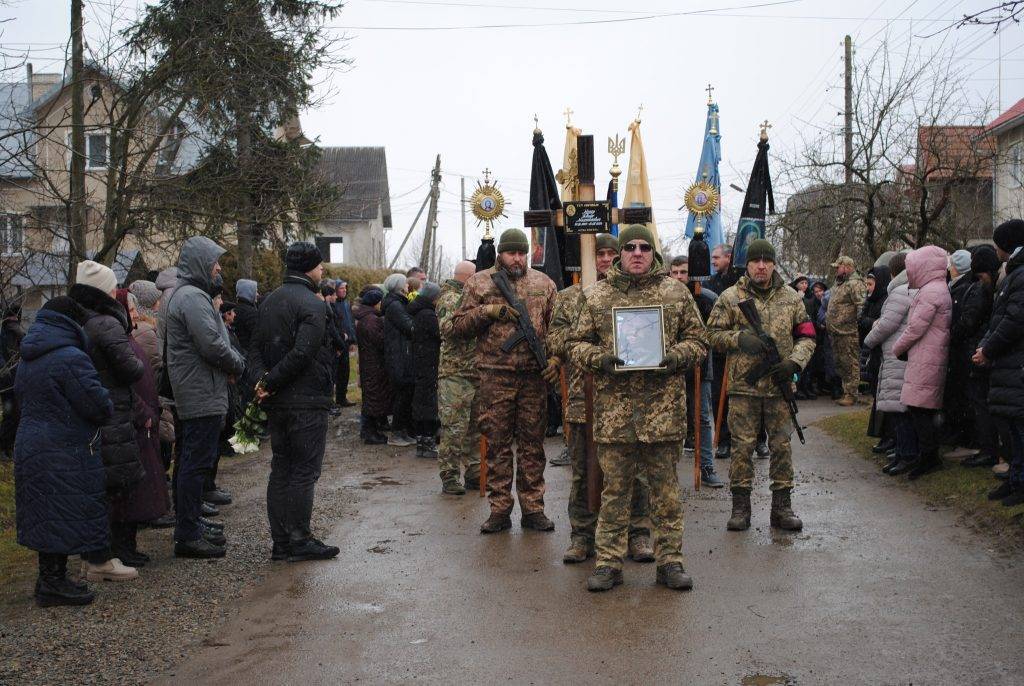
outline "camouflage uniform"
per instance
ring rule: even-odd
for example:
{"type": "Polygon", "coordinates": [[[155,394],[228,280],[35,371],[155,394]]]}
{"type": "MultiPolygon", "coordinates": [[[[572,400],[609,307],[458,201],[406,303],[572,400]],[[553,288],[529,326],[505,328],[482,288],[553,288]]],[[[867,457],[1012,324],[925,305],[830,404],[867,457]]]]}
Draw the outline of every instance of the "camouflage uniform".
{"type": "Polygon", "coordinates": [[[655,532],[655,552],[659,566],[682,561],[683,516],[675,466],[686,434],[685,399],[684,368],[670,377],[656,371],[609,372],[600,371],[600,356],[614,351],[612,308],[619,306],[663,305],[666,354],[689,368],[701,362],[708,351],[704,326],[688,288],[664,275],[660,256],[656,256],[652,269],[642,277],[631,277],[613,264],[606,279],[584,290],[583,302],[571,332],[569,345],[572,362],[594,372],[594,433],[605,481],[596,533],[597,565],[620,570],[627,547],[628,508],[638,467],[646,473],[650,492],[650,514],[655,532]]]}
{"type": "MultiPolygon", "coordinates": [[[[513,438],[517,445],[515,468],[518,497],[523,515],[543,511],[545,454],[543,445],[546,425],[547,392],[540,367],[524,342],[506,353],[500,349],[502,343],[516,332],[516,323],[491,320],[480,306],[492,304],[507,304],[490,277],[499,266],[475,274],[465,283],[461,305],[452,317],[451,329],[454,336],[477,339],[476,366],[481,372],[478,400],[480,427],[488,442],[488,493],[492,513],[510,514],[514,503],[511,493],[513,473],[513,438]]],[[[537,270],[527,269],[525,276],[510,281],[519,300],[525,304],[538,337],[543,341],[547,331],[555,295],[555,287],[551,279],[537,270]]]]}
{"type": "MultiPolygon", "coordinates": [[[[563,368],[568,378],[568,400],[565,410],[565,419],[569,428],[568,445],[572,471],[568,510],[571,529],[570,540],[579,540],[588,548],[593,546],[598,515],[590,510],[588,501],[585,429],[584,371],[577,365],[569,361],[568,338],[574,320],[583,302],[583,288],[577,284],[564,289],[557,294],[547,339],[548,352],[566,362],[563,368]]],[[[649,493],[645,474],[638,470],[633,486],[629,532],[629,539],[640,535],[649,536],[649,493]]]]}
{"type": "Polygon", "coordinates": [[[480,432],[475,402],[479,384],[479,375],[474,365],[476,338],[458,338],[453,334],[452,317],[462,301],[463,284],[455,280],[448,280],[443,285],[436,306],[442,340],[440,356],[438,388],[440,417],[442,432],[438,453],[439,472],[442,480],[448,477],[459,478],[461,466],[465,466],[465,479],[471,482],[477,478],[479,473],[479,449],[480,432]]]}
{"type": "Polygon", "coordinates": [[[758,289],[746,275],[718,298],[708,321],[709,336],[714,349],[728,354],[728,367],[730,410],[728,421],[732,437],[730,475],[730,488],[751,490],[754,473],[751,455],[757,442],[763,418],[771,453],[770,474],[772,491],[793,488],[793,470],[790,438],[792,427],[787,405],[770,376],[763,377],[752,387],[745,378],[749,371],[762,362],[762,358],[744,353],[738,346],[739,333],[751,328],[737,305],[740,301],[753,298],[761,318],[764,329],[777,345],[782,360],[793,360],[802,370],[809,361],[815,349],[814,330],[800,296],[785,284],[777,273],[773,273],[768,289],[758,289]]]}
{"type": "Polygon", "coordinates": [[[866,296],[866,283],[855,271],[843,280],[836,283],[831,290],[826,317],[827,329],[832,341],[833,353],[837,370],[842,382],[844,395],[856,397],[858,393],[860,378],[859,362],[860,358],[860,350],[858,332],[858,321],[866,296]]]}

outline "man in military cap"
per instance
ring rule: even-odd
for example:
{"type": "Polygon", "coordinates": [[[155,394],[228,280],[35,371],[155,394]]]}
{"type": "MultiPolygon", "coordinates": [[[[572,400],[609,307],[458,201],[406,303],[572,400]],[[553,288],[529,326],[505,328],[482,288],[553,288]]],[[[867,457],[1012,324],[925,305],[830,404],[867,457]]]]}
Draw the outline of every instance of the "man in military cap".
{"type": "MultiPolygon", "coordinates": [[[[569,360],[568,338],[583,301],[583,288],[578,283],[558,292],[547,341],[549,351],[565,364],[568,380],[568,401],[564,416],[569,425],[568,450],[572,472],[568,511],[571,528],[570,543],[563,557],[563,563],[579,563],[594,555],[594,542],[597,514],[591,511],[588,504],[584,393],[583,386],[584,370],[569,360]]],[[[648,516],[649,496],[645,475],[638,472],[633,484],[628,542],[628,556],[636,562],[653,562],[655,558],[651,542],[648,516]]],[[[596,235],[596,269],[599,280],[604,278],[618,254],[618,239],[610,234],[604,233],[596,235]]]]}
{"type": "Polygon", "coordinates": [[[805,368],[815,349],[815,331],[800,297],[775,271],[775,248],[767,241],[759,238],[748,247],[746,272],[737,283],[719,296],[708,321],[711,344],[718,351],[728,354],[730,413],[728,419],[732,435],[730,477],[732,496],[732,514],[727,526],[730,531],[749,529],[751,512],[750,497],[754,475],[751,455],[762,426],[767,432],[771,458],[769,469],[772,495],[771,526],[789,530],[800,530],[803,522],[793,513],[791,502],[794,475],[790,437],[792,429],[788,408],[778,387],[778,383],[791,383],[793,375],[805,368]],[[782,361],[754,384],[748,383],[747,374],[764,360],[765,344],[754,333],[739,307],[739,302],[753,299],[765,331],[775,342],[782,361]]]}
{"type": "Polygon", "coordinates": [[[831,338],[836,368],[842,382],[843,395],[836,404],[849,407],[856,403],[860,384],[858,321],[866,298],[866,284],[857,272],[853,259],[847,256],[840,256],[831,266],[836,269],[836,282],[832,289],[826,316],[827,330],[831,338]]]}
{"type": "Polygon", "coordinates": [[[500,270],[510,281],[516,297],[525,307],[539,340],[544,341],[550,321],[556,289],[551,279],[541,272],[528,267],[529,241],[521,229],[508,229],[502,233],[496,246],[497,260],[495,266],[470,276],[464,287],[462,304],[452,317],[451,329],[454,336],[477,339],[476,365],[481,375],[479,391],[480,427],[488,442],[488,490],[491,514],[481,527],[481,533],[493,533],[511,528],[513,464],[513,439],[517,445],[516,484],[524,528],[546,531],[553,530],[554,524],[544,513],[544,445],[547,401],[546,382],[554,382],[559,376],[559,359],[550,356],[542,368],[525,341],[505,353],[501,345],[516,333],[519,313],[503,296],[491,277],[500,270]]]}
{"type": "Polygon", "coordinates": [[[569,341],[572,363],[594,372],[594,435],[605,480],[595,538],[597,558],[595,573],[586,581],[589,591],[606,591],[622,583],[622,561],[625,554],[633,485],[638,469],[647,473],[657,562],[656,582],[678,590],[692,589],[692,580],[685,572],[682,562],[683,519],[676,467],[686,433],[686,418],[680,408],[686,406],[684,370],[702,362],[707,352],[706,332],[692,296],[686,287],[665,275],[662,258],[654,249],[654,235],[644,224],[625,227],[618,237],[619,259],[608,269],[605,279],[586,289],[569,341]],[[663,310],[663,358],[658,370],[638,371],[621,370],[622,361],[615,353],[612,307],[661,306],[663,310]]]}
{"type": "Polygon", "coordinates": [[[443,494],[460,495],[479,486],[479,453],[477,449],[480,434],[475,402],[479,384],[479,374],[475,366],[476,338],[458,337],[454,335],[453,316],[461,304],[465,282],[475,273],[475,265],[468,260],[456,264],[453,277],[444,283],[435,306],[442,340],[440,353],[438,387],[439,410],[442,427],[442,435],[438,453],[438,462],[443,494]],[[465,465],[464,484],[460,482],[460,468],[465,465]]]}

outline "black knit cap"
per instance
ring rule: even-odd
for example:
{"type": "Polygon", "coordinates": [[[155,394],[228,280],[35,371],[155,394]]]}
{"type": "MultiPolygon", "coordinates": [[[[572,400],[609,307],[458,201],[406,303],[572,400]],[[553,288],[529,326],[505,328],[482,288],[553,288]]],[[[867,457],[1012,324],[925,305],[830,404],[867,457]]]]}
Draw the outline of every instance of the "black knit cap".
{"type": "Polygon", "coordinates": [[[993,233],[993,242],[1004,252],[1011,253],[1017,248],[1024,245],[1024,220],[1016,219],[1004,222],[996,227],[993,233]]]}
{"type": "Polygon", "coordinates": [[[84,324],[87,318],[85,310],[74,300],[67,296],[58,296],[48,301],[39,309],[53,311],[63,315],[71,319],[80,325],[84,324]]]}
{"type": "Polygon", "coordinates": [[[364,291],[360,298],[361,303],[366,306],[373,306],[382,301],[384,294],[379,288],[371,287],[363,290],[364,291]]]}
{"type": "Polygon", "coordinates": [[[221,304],[219,310],[221,314],[226,314],[236,309],[238,305],[234,302],[225,300],[221,304]]]}
{"type": "Polygon", "coordinates": [[[323,262],[322,255],[316,246],[312,243],[304,241],[291,243],[287,249],[285,260],[285,265],[288,270],[304,273],[311,271],[323,262]]]}
{"type": "Polygon", "coordinates": [[[971,266],[971,271],[976,274],[981,273],[993,273],[998,272],[1000,265],[1000,261],[995,251],[991,246],[985,245],[981,245],[972,251],[971,266]]]}

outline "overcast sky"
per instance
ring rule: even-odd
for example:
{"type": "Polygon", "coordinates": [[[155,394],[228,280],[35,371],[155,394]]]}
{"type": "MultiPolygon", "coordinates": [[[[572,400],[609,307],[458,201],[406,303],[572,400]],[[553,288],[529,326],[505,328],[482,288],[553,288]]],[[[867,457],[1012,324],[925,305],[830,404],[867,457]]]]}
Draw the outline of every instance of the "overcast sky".
{"type": "MultiPolygon", "coordinates": [[[[1004,109],[1024,96],[1024,28],[1009,25],[996,38],[990,27],[972,27],[925,38],[965,13],[996,5],[995,0],[805,0],[772,3],[768,0],[636,0],[627,3],[608,0],[351,0],[334,23],[337,34],[349,37],[345,52],[354,61],[350,69],[319,75],[326,104],[303,115],[305,133],[325,145],[386,145],[394,224],[387,244],[396,250],[425,195],[434,155],[440,153],[444,172],[439,219],[441,244],[448,255],[461,254],[459,176],[466,176],[468,195],[485,167],[491,168],[511,203],[503,227],[520,225],[527,205],[534,112],[539,116],[554,169],[560,168],[566,106],[574,109],[573,123],[595,137],[598,196],[604,195],[611,159],[606,153],[608,136],[627,136],[627,126],[643,103],[642,128],[659,230],[665,240],[678,236],[685,225],[681,197],[696,172],[706,114],[706,85],[711,82],[720,110],[725,229],[734,229],[742,198],[729,184],[745,185],[756,148],[759,121],[770,120],[773,151],[792,152],[804,136],[821,129],[840,131],[842,100],[842,37],[849,32],[865,58],[886,36],[894,47],[906,51],[908,39],[923,49],[953,48],[979,101],[996,101],[996,57],[1003,46],[1002,105],[1004,109]],[[701,14],[643,17],[710,9],[718,11],[701,14]],[[426,27],[478,27],[492,27],[430,30],[426,27]]],[[[30,50],[38,71],[60,69],[61,45],[68,37],[68,3],[55,0],[22,0],[2,9],[4,46],[30,50]]],[[[108,20],[117,0],[86,0],[87,33],[94,36],[108,20]]],[[[482,230],[470,216],[468,224],[469,253],[474,255],[482,230]]],[[[784,206],[784,188],[775,199],[784,206]]]]}

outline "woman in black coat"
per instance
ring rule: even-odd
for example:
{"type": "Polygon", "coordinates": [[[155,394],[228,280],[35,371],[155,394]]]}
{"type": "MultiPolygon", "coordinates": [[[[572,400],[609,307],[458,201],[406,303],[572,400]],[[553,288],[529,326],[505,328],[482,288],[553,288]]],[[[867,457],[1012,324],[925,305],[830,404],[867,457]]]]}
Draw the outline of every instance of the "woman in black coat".
{"type": "Polygon", "coordinates": [[[358,344],[358,362],[361,393],[361,437],[366,444],[373,445],[387,443],[387,437],[380,431],[385,426],[393,404],[393,398],[390,380],[386,371],[384,323],[380,309],[383,292],[375,287],[364,292],[354,310],[356,340],[358,344]]]}
{"type": "Polygon", "coordinates": [[[438,399],[438,374],[441,340],[435,305],[441,289],[435,282],[424,282],[421,287],[416,298],[408,309],[414,320],[414,332],[413,345],[415,388],[413,398],[412,414],[417,443],[417,457],[437,459],[437,453],[435,437],[439,426],[438,399]]]}
{"type": "Polygon", "coordinates": [[[114,408],[85,349],[88,341],[81,326],[86,312],[65,295],[46,302],[21,343],[21,364],[14,388],[22,411],[18,428],[14,459],[17,539],[20,544],[39,553],[39,574],[34,595],[39,606],[89,604],[94,598],[86,585],[70,581],[66,576],[67,556],[110,548],[103,462],[94,449],[98,429],[107,421],[114,408]]]}
{"type": "MultiPolygon", "coordinates": [[[[882,349],[880,345],[868,350],[864,345],[864,341],[875,322],[880,318],[884,304],[888,295],[888,287],[891,281],[891,272],[887,266],[874,266],[867,272],[867,276],[873,283],[873,289],[866,298],[859,317],[858,328],[863,373],[862,378],[868,383],[872,398],[876,395],[882,359],[882,349]]],[[[880,451],[895,447],[895,428],[886,421],[885,413],[877,411],[873,400],[867,435],[882,439],[877,447],[880,451]]]]}
{"type": "Polygon", "coordinates": [[[413,318],[408,312],[406,276],[396,273],[388,277],[384,282],[386,294],[380,306],[384,314],[385,356],[387,370],[394,396],[392,432],[387,444],[401,447],[413,445],[416,441],[410,436],[412,417],[412,399],[415,382],[413,368],[412,345],[414,326],[413,318]]]}
{"type": "Polygon", "coordinates": [[[966,393],[968,403],[973,414],[973,437],[979,451],[977,455],[966,458],[961,464],[970,467],[988,467],[996,464],[999,433],[989,410],[988,398],[990,374],[988,368],[972,364],[970,359],[979,346],[991,319],[994,290],[1000,265],[998,257],[991,246],[983,245],[972,251],[971,273],[973,281],[963,295],[959,316],[953,323],[951,331],[951,351],[962,351],[967,366],[966,393]]]}

